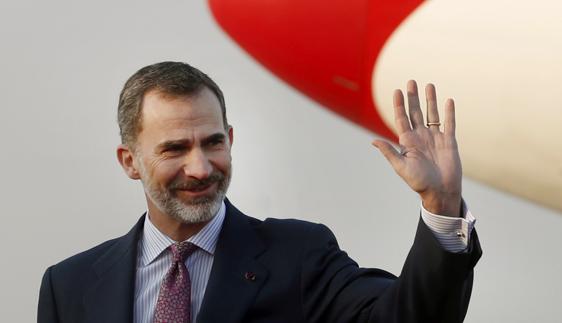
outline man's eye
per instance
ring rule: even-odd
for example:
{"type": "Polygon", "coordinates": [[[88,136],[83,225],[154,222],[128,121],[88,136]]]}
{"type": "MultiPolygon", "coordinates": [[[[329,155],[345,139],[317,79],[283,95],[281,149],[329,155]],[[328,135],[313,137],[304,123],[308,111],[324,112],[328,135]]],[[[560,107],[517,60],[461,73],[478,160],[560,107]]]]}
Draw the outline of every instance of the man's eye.
{"type": "Polygon", "coordinates": [[[221,139],[215,139],[217,140],[213,140],[209,142],[209,145],[212,146],[217,146],[223,144],[224,141],[221,139]]]}
{"type": "Polygon", "coordinates": [[[170,146],[166,148],[165,147],[164,152],[178,152],[184,150],[184,147],[180,146],[170,146]]]}

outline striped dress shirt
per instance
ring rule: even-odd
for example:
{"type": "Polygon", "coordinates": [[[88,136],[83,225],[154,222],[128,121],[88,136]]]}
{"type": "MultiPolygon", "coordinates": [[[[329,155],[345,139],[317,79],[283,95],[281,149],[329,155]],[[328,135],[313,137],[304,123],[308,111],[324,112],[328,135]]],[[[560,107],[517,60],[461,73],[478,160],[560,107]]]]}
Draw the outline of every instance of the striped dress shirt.
{"type": "MultiPolygon", "coordinates": [[[[172,254],[167,248],[176,241],[168,237],[157,229],[151,222],[147,214],[144,226],[142,236],[139,240],[135,286],[134,317],[134,323],[152,323],[156,304],[161,283],[172,263],[172,254]]],[[[191,294],[192,312],[192,322],[195,323],[201,306],[212,267],[214,254],[218,238],[225,216],[225,206],[224,201],[218,213],[200,232],[187,240],[200,247],[185,262],[190,275],[192,290],[191,294]]],[[[463,215],[459,218],[446,217],[430,213],[421,205],[421,217],[445,250],[456,253],[466,251],[475,220],[463,200],[462,209],[463,215]]]]}
{"type": "MultiPolygon", "coordinates": [[[[172,264],[172,254],[168,247],[176,242],[158,230],[151,222],[147,214],[145,221],[142,236],[139,240],[135,284],[134,323],[152,323],[158,295],[162,281],[172,264]]],[[[185,260],[185,264],[189,272],[191,283],[191,306],[192,322],[194,322],[200,310],[213,262],[214,254],[218,238],[225,216],[226,209],[224,201],[216,216],[195,235],[187,239],[199,248],[185,260]]]]}
{"type": "Polygon", "coordinates": [[[474,216],[471,214],[463,199],[462,204],[462,213],[461,217],[451,217],[433,214],[428,211],[421,204],[421,217],[425,223],[437,239],[442,247],[449,252],[458,253],[466,251],[470,240],[470,235],[474,227],[476,220],[474,216]]]}

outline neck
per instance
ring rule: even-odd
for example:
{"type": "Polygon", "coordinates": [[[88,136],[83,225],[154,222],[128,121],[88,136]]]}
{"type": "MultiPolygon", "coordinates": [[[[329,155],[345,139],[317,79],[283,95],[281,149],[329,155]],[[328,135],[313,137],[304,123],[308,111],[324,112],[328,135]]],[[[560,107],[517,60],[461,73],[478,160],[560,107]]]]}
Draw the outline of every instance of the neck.
{"type": "Polygon", "coordinates": [[[175,241],[179,242],[184,241],[188,239],[198,233],[209,221],[198,223],[185,223],[178,220],[168,215],[163,213],[157,208],[149,203],[148,210],[150,220],[157,229],[175,241]]]}

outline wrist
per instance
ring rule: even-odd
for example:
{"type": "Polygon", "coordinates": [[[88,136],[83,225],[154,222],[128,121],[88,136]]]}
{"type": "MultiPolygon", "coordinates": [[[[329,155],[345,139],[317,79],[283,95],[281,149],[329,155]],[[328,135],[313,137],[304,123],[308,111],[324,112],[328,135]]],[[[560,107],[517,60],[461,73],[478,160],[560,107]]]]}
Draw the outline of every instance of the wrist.
{"type": "Polygon", "coordinates": [[[439,215],[453,217],[461,217],[461,194],[446,194],[426,193],[424,194],[420,194],[422,201],[423,206],[428,212],[439,215]]]}

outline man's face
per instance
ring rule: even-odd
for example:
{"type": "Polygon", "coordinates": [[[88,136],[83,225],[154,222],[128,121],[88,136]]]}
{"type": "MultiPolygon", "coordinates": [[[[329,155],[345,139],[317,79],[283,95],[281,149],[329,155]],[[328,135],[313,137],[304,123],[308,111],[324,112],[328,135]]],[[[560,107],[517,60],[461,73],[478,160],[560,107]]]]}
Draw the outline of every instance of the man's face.
{"type": "Polygon", "coordinates": [[[142,115],[142,128],[137,138],[134,160],[144,187],[150,214],[158,212],[176,219],[184,223],[199,223],[209,221],[219,209],[226,193],[231,177],[231,159],[230,150],[232,139],[232,129],[225,131],[219,101],[211,91],[206,88],[194,96],[183,96],[177,97],[165,96],[156,91],[149,92],[144,96],[142,115]]]}

